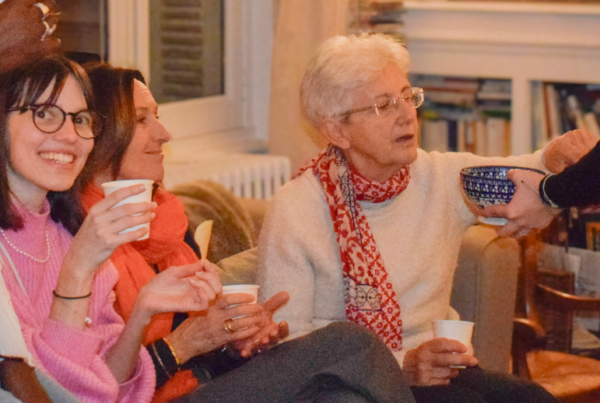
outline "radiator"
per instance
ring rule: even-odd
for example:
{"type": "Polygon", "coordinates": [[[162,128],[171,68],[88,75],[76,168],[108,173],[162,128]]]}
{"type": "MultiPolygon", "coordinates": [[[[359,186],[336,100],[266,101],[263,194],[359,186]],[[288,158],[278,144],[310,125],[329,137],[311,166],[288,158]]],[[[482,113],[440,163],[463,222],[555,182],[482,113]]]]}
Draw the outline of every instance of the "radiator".
{"type": "Polygon", "coordinates": [[[183,183],[200,179],[208,179],[216,182],[228,189],[238,197],[261,199],[271,199],[283,184],[290,180],[291,174],[291,163],[289,158],[282,156],[255,154],[223,154],[205,158],[201,161],[185,162],[165,162],[165,173],[164,184],[167,189],[183,183]]]}

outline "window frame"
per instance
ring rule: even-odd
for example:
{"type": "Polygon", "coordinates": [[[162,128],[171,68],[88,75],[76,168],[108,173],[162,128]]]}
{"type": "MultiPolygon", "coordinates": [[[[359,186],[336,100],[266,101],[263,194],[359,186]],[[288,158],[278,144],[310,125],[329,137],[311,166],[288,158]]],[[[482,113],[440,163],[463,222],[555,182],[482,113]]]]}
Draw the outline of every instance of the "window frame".
{"type": "MultiPolygon", "coordinates": [[[[254,26],[257,22],[251,17],[257,14],[256,7],[270,6],[270,0],[253,1],[237,0],[225,0],[225,72],[225,93],[221,95],[167,103],[159,104],[160,119],[170,132],[175,140],[207,135],[211,133],[222,132],[224,136],[252,138],[255,134],[252,104],[251,68],[253,60],[252,44],[254,26]]],[[[117,66],[139,69],[149,80],[150,58],[149,46],[150,38],[149,0],[108,0],[108,26],[109,62],[117,66]]]]}

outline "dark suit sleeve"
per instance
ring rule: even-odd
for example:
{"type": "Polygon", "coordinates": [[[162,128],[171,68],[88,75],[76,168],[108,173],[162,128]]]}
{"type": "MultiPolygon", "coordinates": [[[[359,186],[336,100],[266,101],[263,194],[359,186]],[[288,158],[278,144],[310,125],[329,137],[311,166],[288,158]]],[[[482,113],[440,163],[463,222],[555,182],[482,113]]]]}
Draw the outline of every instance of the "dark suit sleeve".
{"type": "Polygon", "coordinates": [[[549,177],[546,181],[544,189],[547,196],[550,200],[562,208],[575,207],[586,207],[593,205],[600,204],[600,141],[594,148],[577,163],[567,168],[559,174],[549,177]]]}

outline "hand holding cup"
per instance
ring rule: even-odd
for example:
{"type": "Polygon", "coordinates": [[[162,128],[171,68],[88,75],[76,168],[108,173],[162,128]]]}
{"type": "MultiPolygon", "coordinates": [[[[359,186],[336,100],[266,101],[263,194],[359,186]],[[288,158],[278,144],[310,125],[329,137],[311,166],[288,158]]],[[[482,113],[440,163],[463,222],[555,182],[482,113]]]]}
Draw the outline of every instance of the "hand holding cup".
{"type": "Polygon", "coordinates": [[[142,224],[149,224],[156,214],[152,211],[156,208],[156,203],[148,202],[128,204],[117,207],[114,206],[131,196],[136,195],[146,190],[143,185],[137,185],[118,190],[94,205],[90,208],[79,230],[75,235],[68,252],[63,261],[63,270],[70,268],[66,273],[72,270],[74,274],[82,271],[95,272],[112,254],[117,247],[125,243],[132,242],[144,235],[147,230],[143,228],[132,232],[121,233],[128,228],[142,224]]]}
{"type": "MultiPolygon", "coordinates": [[[[441,337],[458,341],[464,345],[468,349],[471,343],[474,324],[473,322],[456,320],[437,320],[433,322],[434,338],[439,338],[441,337]]],[[[464,369],[466,366],[449,366],[452,368],[459,368],[464,369]]]]}
{"type": "MultiPolygon", "coordinates": [[[[131,196],[121,201],[114,206],[115,208],[125,204],[148,202],[152,202],[152,190],[153,180],[119,180],[117,181],[108,182],[101,184],[104,190],[105,196],[108,196],[117,190],[137,185],[143,185],[145,188],[143,192],[131,196]]],[[[147,228],[148,232],[137,240],[141,240],[148,239],[150,231],[150,223],[146,223],[131,227],[120,232],[120,234],[123,234],[135,231],[142,228],[147,228]]]]}

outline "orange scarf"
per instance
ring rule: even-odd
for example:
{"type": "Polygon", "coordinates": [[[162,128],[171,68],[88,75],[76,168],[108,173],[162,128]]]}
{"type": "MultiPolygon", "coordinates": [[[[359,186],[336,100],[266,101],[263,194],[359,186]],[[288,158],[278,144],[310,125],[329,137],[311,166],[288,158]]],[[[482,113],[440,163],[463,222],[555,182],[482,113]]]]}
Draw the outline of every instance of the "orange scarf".
{"type": "MultiPolygon", "coordinates": [[[[154,200],[158,205],[155,211],[156,216],[150,225],[150,235],[149,239],[121,245],[116,249],[111,257],[111,261],[119,272],[119,279],[115,288],[116,295],[115,310],[126,322],[131,314],[138,294],[141,288],[157,274],[151,266],[155,264],[160,272],[172,266],[178,266],[196,262],[198,258],[195,253],[183,240],[188,227],[188,223],[183,206],[177,198],[167,191],[159,188],[154,195],[154,200]]],[[[165,402],[180,396],[190,391],[199,384],[189,369],[179,372],[156,392],[153,402],[165,402]]],[[[169,334],[173,323],[173,313],[154,315],[147,329],[143,344],[147,345],[169,334]]],[[[82,202],[87,213],[92,206],[104,198],[103,190],[91,184],[82,195],[82,202]]]]}

